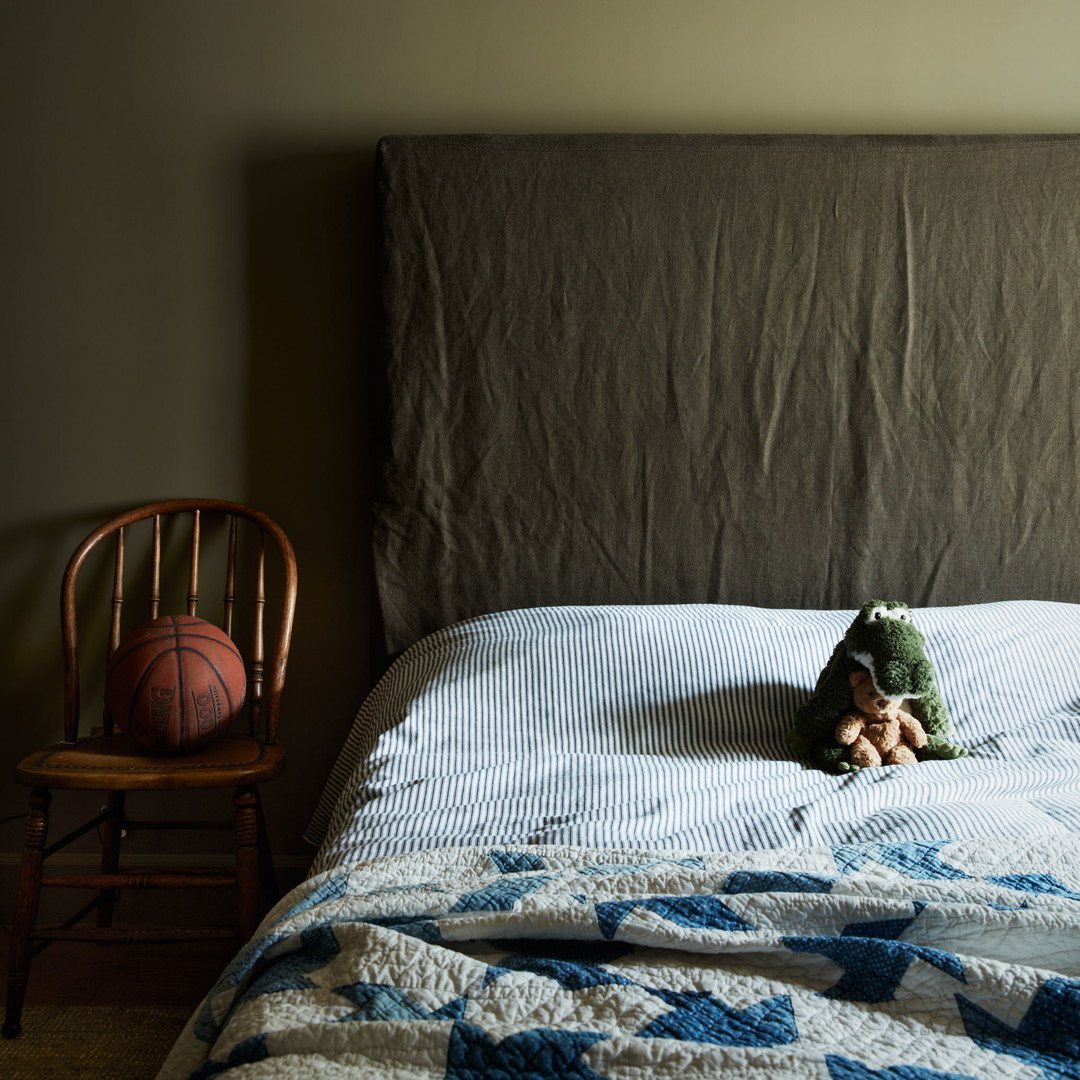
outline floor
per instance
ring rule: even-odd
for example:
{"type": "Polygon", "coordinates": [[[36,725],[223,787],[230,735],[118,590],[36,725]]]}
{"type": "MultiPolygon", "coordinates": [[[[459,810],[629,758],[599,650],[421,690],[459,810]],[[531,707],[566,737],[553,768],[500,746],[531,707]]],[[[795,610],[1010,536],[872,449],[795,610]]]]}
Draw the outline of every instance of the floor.
{"type": "MultiPolygon", "coordinates": [[[[239,947],[239,941],[206,941],[171,945],[99,945],[81,942],[52,944],[33,960],[25,1005],[139,1005],[151,1007],[184,1006],[194,1010],[239,947]]],[[[0,971],[6,983],[9,937],[0,939],[0,971]]]]}

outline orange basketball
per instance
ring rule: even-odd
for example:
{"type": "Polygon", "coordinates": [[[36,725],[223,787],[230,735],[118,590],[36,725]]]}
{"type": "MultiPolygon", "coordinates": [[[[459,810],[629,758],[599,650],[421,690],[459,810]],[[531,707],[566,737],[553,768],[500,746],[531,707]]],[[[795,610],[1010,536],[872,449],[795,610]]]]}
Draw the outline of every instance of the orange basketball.
{"type": "Polygon", "coordinates": [[[144,623],[121,641],[108,666],[105,695],[106,705],[118,727],[143,748],[154,753],[179,754],[195,751],[223,734],[240,713],[246,693],[246,674],[243,659],[230,638],[215,625],[191,616],[165,616],[144,623]]]}

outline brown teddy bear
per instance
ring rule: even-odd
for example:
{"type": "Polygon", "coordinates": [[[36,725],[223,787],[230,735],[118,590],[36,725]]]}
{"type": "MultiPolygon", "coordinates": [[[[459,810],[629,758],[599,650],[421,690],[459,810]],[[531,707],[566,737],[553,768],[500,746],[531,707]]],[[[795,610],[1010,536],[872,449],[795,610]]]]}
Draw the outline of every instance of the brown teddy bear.
{"type": "Polygon", "coordinates": [[[855,711],[848,714],[836,725],[835,738],[839,744],[850,747],[848,757],[852,766],[871,767],[886,764],[912,764],[918,761],[913,749],[926,747],[927,735],[919,720],[905,711],[896,703],[878,693],[869,671],[864,669],[851,674],[852,697],[855,711]]]}

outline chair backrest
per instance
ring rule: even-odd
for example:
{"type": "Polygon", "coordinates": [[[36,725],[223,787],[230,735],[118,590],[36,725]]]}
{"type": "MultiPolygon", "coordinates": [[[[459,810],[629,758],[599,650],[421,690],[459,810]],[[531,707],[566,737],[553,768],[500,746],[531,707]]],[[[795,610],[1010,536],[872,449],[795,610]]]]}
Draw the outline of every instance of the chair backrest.
{"type": "MultiPolygon", "coordinates": [[[[102,524],[79,545],[67,565],[61,589],[61,614],[65,677],[64,740],[73,743],[79,734],[81,684],[76,602],[78,580],[92,551],[109,538],[113,540],[111,607],[105,665],[119,644],[125,629],[125,604],[133,591],[125,586],[125,553],[131,549],[130,526],[146,521],[150,536],[143,536],[147,579],[136,596],[146,602],[147,620],[168,614],[196,615],[218,625],[232,638],[237,627],[239,581],[241,605],[248,601],[243,579],[250,580],[250,647],[237,643],[248,664],[248,713],[250,730],[271,744],[276,738],[296,603],[297,567],[291,543],[281,528],[264,513],[238,503],[209,499],[186,499],[154,503],[123,513],[102,524]],[[217,566],[224,586],[219,619],[200,612],[200,568],[206,554],[205,538],[210,516],[227,534],[222,537],[224,566],[217,566]],[[163,561],[163,536],[175,540],[171,524],[187,528],[183,572],[186,577],[185,611],[162,611],[163,575],[175,560],[163,561]],[[278,614],[268,663],[266,658],[267,536],[280,559],[280,584],[273,605],[278,614]],[[241,531],[253,532],[247,543],[241,543],[241,531]],[[240,553],[250,550],[248,566],[240,553]]],[[[104,732],[111,735],[114,723],[106,708],[103,721],[104,732]]]]}

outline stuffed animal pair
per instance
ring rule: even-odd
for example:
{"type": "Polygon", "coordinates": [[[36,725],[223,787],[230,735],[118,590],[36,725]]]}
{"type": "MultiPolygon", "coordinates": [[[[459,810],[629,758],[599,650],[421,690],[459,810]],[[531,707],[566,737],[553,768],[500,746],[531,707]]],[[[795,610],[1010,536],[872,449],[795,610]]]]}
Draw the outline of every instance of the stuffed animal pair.
{"type": "Polygon", "coordinates": [[[863,670],[851,674],[849,678],[852,688],[854,711],[847,714],[836,726],[834,734],[837,743],[849,747],[847,760],[849,765],[858,767],[879,766],[885,764],[915,764],[918,760],[914,751],[927,746],[927,735],[920,721],[900,707],[898,703],[882,696],[874,685],[869,671],[863,670]]]}
{"type": "Polygon", "coordinates": [[[925,652],[925,639],[914,626],[907,606],[899,601],[870,601],[862,607],[820,675],[809,700],[798,709],[786,740],[793,750],[827,771],[843,773],[880,765],[913,763],[929,759],[954,759],[967,755],[967,750],[946,740],[953,730],[944,702],[935,685],[933,667],[925,652]]]}

